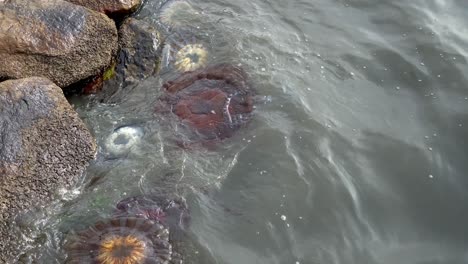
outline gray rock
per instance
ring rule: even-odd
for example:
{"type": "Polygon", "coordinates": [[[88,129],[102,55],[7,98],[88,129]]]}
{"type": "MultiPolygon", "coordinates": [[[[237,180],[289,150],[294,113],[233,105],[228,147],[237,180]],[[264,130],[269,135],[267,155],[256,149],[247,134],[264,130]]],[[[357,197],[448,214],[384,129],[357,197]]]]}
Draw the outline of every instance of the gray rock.
{"type": "Polygon", "coordinates": [[[96,151],[95,141],[85,125],[65,99],[62,90],[48,79],[36,77],[17,80],[10,80],[0,83],[0,236],[3,240],[0,244],[0,263],[7,262],[8,257],[16,256],[20,250],[18,238],[8,239],[13,229],[11,221],[14,215],[23,210],[44,204],[61,188],[66,188],[76,183],[82,174],[89,161],[94,158],[96,151]]]}
{"type": "Polygon", "coordinates": [[[36,76],[42,76],[48,78],[62,88],[78,81],[98,74],[110,64],[111,60],[117,49],[117,30],[114,22],[103,14],[60,0],[7,0],[0,3],[0,79],[22,78],[36,76]]]}
{"type": "Polygon", "coordinates": [[[104,13],[110,16],[121,15],[125,15],[134,12],[141,4],[142,0],[65,0],[75,4],[80,5],[99,12],[104,13]]]}
{"type": "Polygon", "coordinates": [[[125,21],[119,30],[119,43],[120,47],[119,62],[123,74],[126,80],[135,79],[140,80],[148,77],[156,71],[160,58],[159,48],[161,43],[160,36],[157,30],[151,25],[146,22],[131,18],[125,21]]]}
{"type": "Polygon", "coordinates": [[[104,88],[99,100],[107,102],[114,102],[118,101],[125,96],[128,86],[135,86],[141,81],[156,73],[160,64],[161,54],[161,37],[158,31],[150,24],[146,22],[132,18],[128,18],[121,26],[119,30],[119,44],[120,50],[118,54],[118,63],[115,68],[116,76],[108,82],[104,82],[104,88]]]}

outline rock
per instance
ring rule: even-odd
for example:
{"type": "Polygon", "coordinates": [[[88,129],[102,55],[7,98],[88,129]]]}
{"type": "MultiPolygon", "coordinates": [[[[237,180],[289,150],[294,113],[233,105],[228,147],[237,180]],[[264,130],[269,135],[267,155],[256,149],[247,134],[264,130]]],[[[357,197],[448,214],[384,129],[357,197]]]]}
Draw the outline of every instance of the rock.
{"type": "Polygon", "coordinates": [[[85,78],[99,74],[110,64],[111,60],[117,49],[117,30],[114,22],[103,14],[60,0],[8,0],[0,4],[0,79],[24,78],[35,76],[42,76],[48,78],[62,88],[85,78]]]}
{"type": "Polygon", "coordinates": [[[99,12],[104,13],[110,16],[119,16],[128,14],[133,12],[137,10],[137,9],[141,4],[142,0],[65,0],[75,4],[80,5],[99,12]]]}
{"type": "Polygon", "coordinates": [[[126,80],[132,79],[136,79],[140,80],[148,77],[156,71],[160,58],[159,48],[161,43],[159,34],[153,26],[143,21],[131,18],[123,23],[119,31],[119,40],[120,50],[119,61],[120,67],[126,80]]]}
{"type": "Polygon", "coordinates": [[[0,246],[0,263],[7,262],[7,257],[18,254],[17,250],[21,251],[19,238],[7,239],[14,227],[11,221],[14,215],[22,210],[42,205],[51,199],[52,195],[62,188],[68,188],[79,179],[88,163],[96,154],[96,145],[94,139],[84,124],[66,100],[61,89],[46,78],[34,77],[16,80],[8,80],[0,83],[0,235],[2,239],[0,246]]]}
{"type": "Polygon", "coordinates": [[[104,90],[101,96],[103,101],[110,102],[118,101],[118,97],[125,96],[121,94],[124,88],[131,85],[136,85],[140,81],[147,78],[157,72],[159,63],[161,56],[160,48],[161,44],[160,35],[156,29],[152,25],[140,20],[129,18],[121,25],[119,32],[119,45],[120,49],[118,57],[118,63],[115,69],[116,76],[108,82],[104,82],[104,90]]]}

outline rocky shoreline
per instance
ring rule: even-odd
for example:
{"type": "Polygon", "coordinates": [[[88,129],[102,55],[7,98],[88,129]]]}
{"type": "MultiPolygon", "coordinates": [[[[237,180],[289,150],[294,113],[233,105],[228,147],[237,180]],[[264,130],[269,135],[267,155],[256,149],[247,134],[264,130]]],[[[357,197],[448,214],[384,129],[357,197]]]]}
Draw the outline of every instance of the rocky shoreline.
{"type": "Polygon", "coordinates": [[[145,78],[155,70],[158,59],[157,50],[160,40],[156,30],[134,19],[123,22],[120,31],[113,19],[119,20],[137,10],[142,0],[103,0],[99,1],[77,0],[0,0],[0,238],[0,263],[16,263],[22,251],[21,243],[9,233],[17,215],[24,210],[47,204],[60,189],[72,187],[79,180],[90,161],[95,158],[97,148],[95,140],[86,126],[65,98],[64,93],[73,87],[93,93],[99,90],[102,85],[102,80],[108,78],[116,69],[120,72],[116,82],[131,83],[138,79],[145,78]]]}
{"type": "MultiPolygon", "coordinates": [[[[174,74],[160,88],[161,94],[154,106],[154,114],[176,119],[182,125],[181,133],[174,133],[178,138],[175,143],[182,148],[189,148],[196,145],[209,146],[232,136],[250,121],[254,107],[255,90],[250,87],[247,74],[239,65],[235,66],[225,62],[209,65],[209,49],[192,35],[189,29],[178,23],[196,13],[189,3],[183,0],[174,0],[161,3],[159,16],[161,24],[154,25],[131,16],[133,12],[138,12],[143,0],[0,0],[0,263],[21,263],[27,242],[11,232],[17,225],[21,225],[23,216],[56,199],[59,193],[73,187],[81,180],[87,167],[96,158],[98,146],[92,134],[67,100],[66,95],[92,95],[93,102],[117,103],[144,79],[159,73],[160,67],[174,74]]],[[[133,226],[111,224],[109,228],[117,226],[129,229],[115,238],[110,236],[108,241],[100,236],[92,236],[87,240],[79,240],[80,247],[71,246],[71,263],[95,263],[97,257],[91,252],[83,253],[82,249],[95,248],[93,243],[122,242],[126,232],[132,233],[133,226]]],[[[171,196],[178,197],[175,193],[165,197],[171,203],[151,203],[148,213],[129,214],[113,220],[129,224],[150,222],[138,218],[147,218],[156,227],[161,224],[177,233],[178,227],[168,226],[158,217],[160,210],[177,210],[171,196]]],[[[173,246],[188,255],[188,244],[177,240],[164,241],[171,253],[173,246]]],[[[147,240],[132,239],[148,253],[158,248],[144,248],[145,241],[154,241],[150,233],[147,240]]],[[[169,255],[156,256],[179,263],[179,254],[177,249],[169,255]]],[[[115,133],[122,136],[138,136],[138,131],[132,129],[115,133]]],[[[119,263],[130,263],[123,260],[136,257],[131,255],[119,257],[119,263]]],[[[121,254],[119,247],[111,247],[109,253],[121,254]]],[[[147,230],[140,230],[143,237],[147,235],[147,230]]]]}

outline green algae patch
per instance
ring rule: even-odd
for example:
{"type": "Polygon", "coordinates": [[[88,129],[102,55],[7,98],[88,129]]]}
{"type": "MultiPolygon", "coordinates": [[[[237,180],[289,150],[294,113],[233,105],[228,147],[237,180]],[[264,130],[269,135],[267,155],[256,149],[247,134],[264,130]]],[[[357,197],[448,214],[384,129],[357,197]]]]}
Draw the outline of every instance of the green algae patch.
{"type": "Polygon", "coordinates": [[[114,77],[116,73],[115,74],[115,70],[116,64],[114,63],[112,63],[110,67],[104,71],[103,75],[102,76],[103,80],[105,81],[109,80],[114,77]]]}

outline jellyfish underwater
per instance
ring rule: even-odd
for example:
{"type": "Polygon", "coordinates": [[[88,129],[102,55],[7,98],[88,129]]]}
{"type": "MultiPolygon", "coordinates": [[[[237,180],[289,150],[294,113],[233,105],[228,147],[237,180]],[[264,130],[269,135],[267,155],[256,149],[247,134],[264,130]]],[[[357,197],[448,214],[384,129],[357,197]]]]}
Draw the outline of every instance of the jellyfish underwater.
{"type": "Polygon", "coordinates": [[[151,263],[164,264],[171,263],[173,253],[171,244],[169,242],[169,230],[159,223],[146,218],[128,217],[117,217],[106,220],[100,221],[87,229],[71,235],[64,246],[68,254],[66,263],[77,264],[147,264],[151,263]]]}
{"type": "Polygon", "coordinates": [[[209,53],[206,47],[199,41],[197,41],[194,35],[190,33],[186,32],[172,33],[166,40],[163,50],[163,66],[167,67],[172,66],[176,69],[181,72],[193,71],[203,67],[207,65],[209,53]]]}
{"type": "Polygon", "coordinates": [[[158,222],[169,228],[172,232],[177,229],[186,230],[188,227],[190,220],[190,216],[188,208],[185,202],[182,198],[170,199],[165,197],[153,196],[137,196],[126,198],[117,203],[115,215],[118,216],[133,216],[145,218],[158,222]]]}
{"type": "Polygon", "coordinates": [[[191,139],[208,140],[223,139],[231,137],[235,132],[248,123],[251,119],[254,106],[254,91],[248,86],[246,74],[241,68],[226,64],[219,64],[195,71],[185,73],[173,80],[167,82],[162,86],[166,93],[159,98],[159,103],[156,108],[164,113],[167,112],[175,114],[181,122],[182,125],[192,131],[191,139]]]}
{"type": "Polygon", "coordinates": [[[175,61],[175,65],[176,69],[182,72],[191,71],[195,70],[205,65],[207,61],[207,52],[201,44],[188,44],[183,47],[177,51],[175,61]]]}
{"type": "Polygon", "coordinates": [[[142,130],[140,128],[128,126],[123,126],[114,130],[112,134],[108,137],[105,143],[105,146],[108,152],[113,155],[119,155],[123,154],[127,152],[139,142],[143,134],[142,130]]]}
{"type": "Polygon", "coordinates": [[[148,219],[159,223],[169,229],[169,241],[172,247],[171,260],[170,264],[193,263],[217,263],[210,255],[206,248],[200,244],[191,236],[189,231],[190,217],[190,212],[186,203],[185,199],[177,195],[141,195],[126,198],[118,202],[114,213],[114,217],[122,217],[135,216],[141,218],[148,219]]]}
{"type": "Polygon", "coordinates": [[[188,1],[184,0],[168,0],[161,5],[158,16],[160,21],[164,26],[174,28],[189,24],[192,19],[196,18],[197,12],[188,1]]]}

